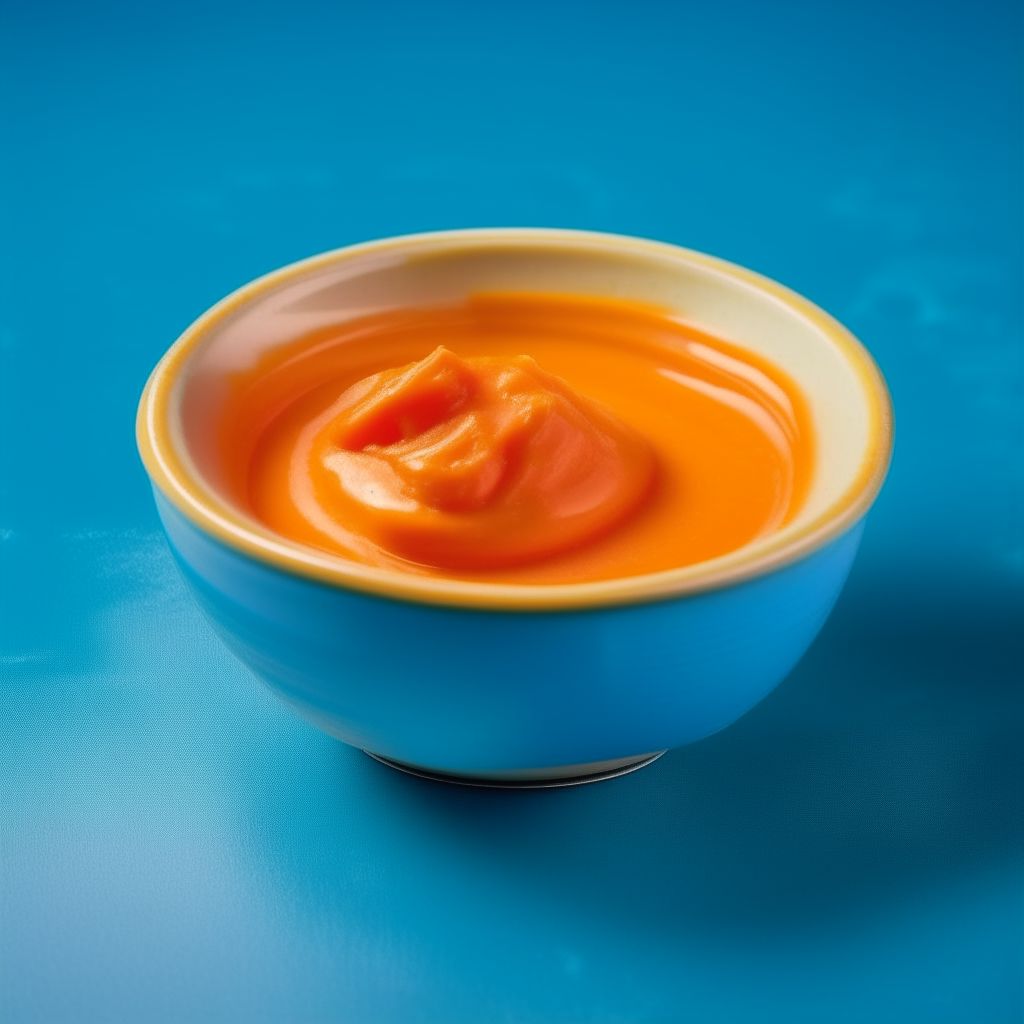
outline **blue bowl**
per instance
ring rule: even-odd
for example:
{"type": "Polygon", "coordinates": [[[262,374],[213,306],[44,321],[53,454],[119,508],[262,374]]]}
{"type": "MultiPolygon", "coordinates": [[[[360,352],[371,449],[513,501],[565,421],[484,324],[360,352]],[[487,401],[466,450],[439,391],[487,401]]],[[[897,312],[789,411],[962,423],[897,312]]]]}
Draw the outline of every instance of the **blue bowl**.
{"type": "Polygon", "coordinates": [[[337,738],[411,770],[466,781],[527,786],[602,777],[645,763],[658,751],[697,740],[729,725],[777,685],[805,652],[830,612],[855,557],[865,514],[882,484],[892,449],[891,409],[883,380],[863,347],[826,313],[772,281],[710,257],[660,243],[581,232],[506,229],[439,233],[388,240],[338,250],[277,271],[235,292],[192,325],[154,370],[140,404],[138,442],[173,551],[203,609],[228,646],[297,712],[337,738]],[[263,352],[318,328],[375,310],[452,301],[494,289],[618,296],[654,304],[771,360],[789,374],[806,396],[816,436],[817,464],[805,505],[787,526],[722,557],[675,570],[599,583],[520,586],[425,578],[362,566],[277,536],[233,503],[223,483],[212,438],[229,374],[251,365],[263,352]]]}

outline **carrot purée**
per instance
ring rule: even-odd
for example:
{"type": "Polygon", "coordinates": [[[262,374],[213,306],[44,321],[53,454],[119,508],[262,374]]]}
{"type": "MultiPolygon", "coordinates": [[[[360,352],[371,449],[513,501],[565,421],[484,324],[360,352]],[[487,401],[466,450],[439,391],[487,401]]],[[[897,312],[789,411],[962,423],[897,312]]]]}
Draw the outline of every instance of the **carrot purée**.
{"type": "Polygon", "coordinates": [[[285,537],[359,562],[424,575],[507,583],[572,583],[636,575],[683,566],[721,555],[784,525],[801,506],[813,468],[813,439],[805,402],[795,385],[768,361],[686,325],[651,307],[625,301],[553,294],[499,293],[477,295],[463,304],[375,314],[318,331],[265,354],[255,367],[234,375],[219,426],[218,449],[228,487],[239,506],[285,537]]]}

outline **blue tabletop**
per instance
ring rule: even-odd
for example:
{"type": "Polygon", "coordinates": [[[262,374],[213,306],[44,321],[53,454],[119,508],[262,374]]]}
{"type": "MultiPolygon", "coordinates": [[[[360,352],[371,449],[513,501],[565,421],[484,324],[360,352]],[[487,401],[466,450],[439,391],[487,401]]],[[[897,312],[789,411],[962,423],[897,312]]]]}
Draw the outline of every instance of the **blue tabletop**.
{"type": "Polygon", "coordinates": [[[1018,1021],[1022,1019],[1021,639],[1022,527],[1022,8],[1013,2],[635,3],[145,3],[0,1],[0,300],[3,600],[0,897],[0,1020],[22,1022],[333,1022],[1018,1021]],[[147,373],[178,332],[217,298],[256,275],[315,252],[387,234],[472,225],[548,225],[608,230],[677,242],[751,266],[806,294],[848,324],[872,350],[892,386],[897,416],[897,454],[849,584],[818,642],[782,687],[733,727],[630,776],[577,790],[477,792],[408,778],[317,732],[277,703],[214,638],[175,573],[133,443],[133,412],[147,373]]]}

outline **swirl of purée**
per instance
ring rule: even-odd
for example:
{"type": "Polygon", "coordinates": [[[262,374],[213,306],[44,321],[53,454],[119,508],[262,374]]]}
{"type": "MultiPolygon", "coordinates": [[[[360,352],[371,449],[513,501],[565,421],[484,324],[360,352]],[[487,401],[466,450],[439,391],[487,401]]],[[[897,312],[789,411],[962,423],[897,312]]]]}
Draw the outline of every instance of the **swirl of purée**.
{"type": "Polygon", "coordinates": [[[349,387],[335,403],[303,429],[292,455],[288,482],[293,502],[312,526],[361,557],[386,566],[395,559],[461,570],[485,569],[530,563],[579,546],[607,532],[638,507],[652,488],[656,461],[646,440],[600,405],[584,397],[526,356],[461,358],[441,346],[422,361],[375,374],[349,387]]]}

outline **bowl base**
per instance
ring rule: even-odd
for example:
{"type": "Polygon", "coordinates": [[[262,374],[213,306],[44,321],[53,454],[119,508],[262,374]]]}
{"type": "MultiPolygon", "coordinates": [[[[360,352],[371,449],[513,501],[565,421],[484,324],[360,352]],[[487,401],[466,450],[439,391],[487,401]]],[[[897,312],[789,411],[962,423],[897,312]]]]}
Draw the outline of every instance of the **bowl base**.
{"type": "Polygon", "coordinates": [[[497,773],[485,777],[437,772],[429,769],[391,759],[368,750],[363,750],[366,755],[383,764],[402,772],[432,781],[465,786],[502,789],[541,789],[582,785],[614,778],[634,772],[654,762],[664,754],[664,750],[637,756],[601,762],[571,766],[571,774],[563,774],[565,769],[543,769],[526,773],[497,773]]]}

